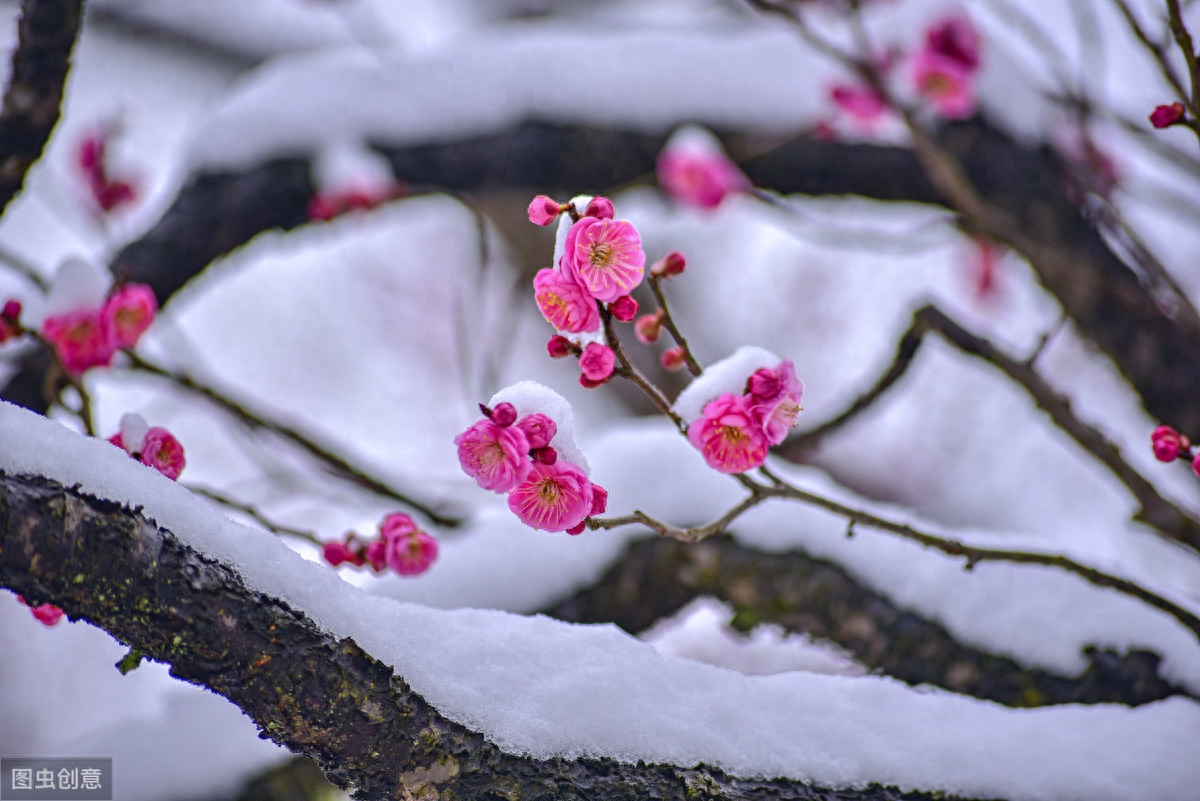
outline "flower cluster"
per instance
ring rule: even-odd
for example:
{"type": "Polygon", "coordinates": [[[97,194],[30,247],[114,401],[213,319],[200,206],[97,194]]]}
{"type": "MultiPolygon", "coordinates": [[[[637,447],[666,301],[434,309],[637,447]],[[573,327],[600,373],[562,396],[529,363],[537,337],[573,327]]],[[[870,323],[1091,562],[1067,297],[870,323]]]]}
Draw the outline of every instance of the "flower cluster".
{"type": "Polygon", "coordinates": [[[167,430],[159,427],[150,427],[140,415],[129,413],[122,416],[119,430],[107,440],[111,443],[126,451],[131,457],[156,470],[171,480],[177,480],[186,465],[184,450],[179,441],[167,430]]]}
{"type": "Polygon", "coordinates": [[[157,309],[157,301],[152,290],[147,285],[131,283],[114,290],[99,308],[84,307],[62,314],[48,317],[42,322],[41,336],[53,346],[64,368],[73,376],[78,376],[91,367],[109,365],[117,351],[134,347],[142,335],[152,325],[157,309]]]}
{"type": "Polygon", "coordinates": [[[1193,472],[1200,478],[1200,448],[1195,448],[1187,436],[1181,434],[1171,427],[1166,425],[1157,427],[1151,434],[1151,443],[1155,458],[1160,461],[1169,463],[1178,459],[1184,459],[1190,461],[1193,472]]]}
{"type": "Polygon", "coordinates": [[[702,454],[710,467],[725,473],[741,473],[762,465],[770,447],[781,442],[798,417],[803,389],[792,360],[782,360],[774,367],[763,367],[756,370],[746,379],[743,393],[723,392],[705,404],[699,417],[691,422],[687,430],[688,439],[702,454]]]}
{"type": "Polygon", "coordinates": [[[426,572],[438,556],[438,543],[426,532],[419,528],[409,515],[397,512],[385,516],[379,524],[377,538],[366,542],[353,532],[347,534],[342,542],[325,542],[322,552],[323,558],[334,567],[347,564],[357,567],[368,566],[378,574],[389,568],[400,576],[414,576],[426,572]]]}
{"type": "Polygon", "coordinates": [[[927,31],[925,45],[912,59],[911,68],[912,80],[918,94],[928,101],[939,115],[948,119],[964,119],[973,115],[976,104],[971,82],[980,65],[980,37],[968,19],[961,15],[953,15],[942,20],[927,31]]]}
{"type": "Polygon", "coordinates": [[[135,201],[137,196],[137,190],[131,181],[112,178],[106,156],[109,142],[115,132],[111,126],[106,126],[83,138],[77,148],[76,160],[91,199],[97,209],[106,214],[135,201]]]}
{"type": "Polygon", "coordinates": [[[607,491],[590,481],[584,467],[562,458],[552,443],[558,432],[558,425],[547,414],[535,413],[519,416],[513,403],[501,402],[490,408],[480,405],[485,417],[455,438],[460,466],[481,488],[508,495],[508,505],[521,521],[535,529],[579,534],[584,530],[586,517],[603,513],[607,505],[607,491]]]}

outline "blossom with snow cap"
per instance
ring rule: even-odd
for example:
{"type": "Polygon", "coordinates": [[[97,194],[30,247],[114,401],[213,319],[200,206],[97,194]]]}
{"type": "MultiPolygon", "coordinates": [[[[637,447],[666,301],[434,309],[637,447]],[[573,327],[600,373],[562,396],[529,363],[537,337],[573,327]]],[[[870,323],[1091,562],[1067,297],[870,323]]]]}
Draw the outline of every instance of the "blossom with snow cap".
{"type": "Polygon", "coordinates": [[[746,396],[751,417],[760,428],[769,444],[776,445],[783,441],[802,408],[800,404],[804,384],[798,379],[794,364],[791,360],[782,360],[776,368],[760,368],[748,378],[746,396]]]}
{"type": "Polygon", "coordinates": [[[659,185],[676,201],[702,209],[715,209],[730,194],[750,190],[751,183],[726,153],[719,140],[707,130],[690,124],[678,129],[667,141],[657,160],[656,169],[659,185]]]}
{"type": "Polygon", "coordinates": [[[171,480],[176,480],[186,465],[186,460],[183,446],[168,430],[158,427],[150,427],[142,416],[132,413],[126,413],[121,420],[120,429],[108,441],[124,450],[137,460],[157,470],[171,480]]]}

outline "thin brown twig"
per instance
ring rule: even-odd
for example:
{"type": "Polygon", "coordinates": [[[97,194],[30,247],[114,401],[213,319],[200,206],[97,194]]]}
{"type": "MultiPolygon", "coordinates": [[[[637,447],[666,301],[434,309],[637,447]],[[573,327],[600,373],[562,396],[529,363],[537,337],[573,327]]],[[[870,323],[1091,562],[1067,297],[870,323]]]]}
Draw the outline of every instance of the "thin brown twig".
{"type": "Polygon", "coordinates": [[[686,424],[671,408],[671,404],[664,394],[637,369],[625,352],[615,329],[611,313],[606,308],[600,307],[600,312],[607,341],[615,356],[620,368],[616,373],[629,380],[642,390],[661,413],[669,418],[681,432],[686,431],[686,424]]]}
{"type": "Polygon", "coordinates": [[[255,507],[236,500],[215,490],[195,485],[183,485],[187,489],[195,494],[208,498],[228,508],[242,513],[250,517],[271,532],[278,534],[283,534],[305,540],[319,547],[323,545],[323,541],[313,532],[294,528],[284,525],[272,520],[255,507]]]}
{"type": "Polygon", "coordinates": [[[661,278],[652,274],[648,278],[649,285],[659,307],[663,313],[662,323],[671,335],[677,346],[682,349],[687,367],[692,376],[697,377],[701,375],[703,371],[701,366],[694,357],[690,347],[674,321],[661,286],[661,278]]]}
{"type": "Polygon", "coordinates": [[[1190,99],[1190,95],[1182,79],[1178,74],[1170,60],[1168,52],[1162,43],[1153,39],[1139,21],[1128,4],[1125,0],[1111,0],[1136,38],[1153,58],[1164,78],[1185,102],[1194,115],[1195,110],[1190,99]]]}
{"type": "Polygon", "coordinates": [[[724,533],[739,516],[763,501],[766,497],[756,485],[755,489],[744,499],[716,520],[706,525],[686,528],[681,528],[662,522],[639,510],[625,516],[610,518],[587,518],[586,525],[591,530],[601,529],[606,530],[632,524],[641,524],[661,535],[683,542],[695,543],[724,533]]]}
{"type": "Polygon", "coordinates": [[[376,494],[403,504],[421,513],[438,525],[449,527],[458,526],[461,521],[438,512],[429,505],[416,500],[404,492],[365,472],[295,429],[255,414],[217,390],[200,382],[189,375],[156,365],[133,353],[129,353],[134,369],[171,381],[179,387],[201,396],[225,410],[251,427],[269,431],[301,448],[324,464],[336,475],[376,494]]]}

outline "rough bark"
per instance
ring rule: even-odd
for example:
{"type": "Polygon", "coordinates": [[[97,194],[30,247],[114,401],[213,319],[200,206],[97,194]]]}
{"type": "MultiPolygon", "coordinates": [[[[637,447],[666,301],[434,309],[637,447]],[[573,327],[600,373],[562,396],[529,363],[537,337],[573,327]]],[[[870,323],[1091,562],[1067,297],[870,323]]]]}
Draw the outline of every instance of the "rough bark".
{"type": "Polygon", "coordinates": [[[28,170],[39,157],[59,117],[65,82],[70,65],[70,57],[80,26],[82,15],[82,0],[24,0],[18,27],[18,45],[13,55],[11,75],[0,110],[0,213],[21,189],[28,170]]]}
{"type": "Polygon", "coordinates": [[[763,622],[837,643],[868,668],[914,684],[930,684],[1011,706],[1025,707],[1067,703],[1119,703],[1138,705],[1185,692],[1158,676],[1159,655],[1144,650],[1118,654],[1110,650],[1087,649],[1088,667],[1079,677],[1067,677],[1021,666],[1011,659],[960,643],[941,626],[901,607],[858,581],[838,565],[800,552],[768,553],[741,545],[727,536],[691,545],[664,538],[637,540],[597,584],[544,611],[547,615],[577,623],[612,622],[631,633],[639,633],[698,597],[712,596],[735,607],[734,627],[747,630],[763,622]]]}
{"type": "Polygon", "coordinates": [[[54,602],[72,617],[97,625],[148,658],[170,664],[173,676],[210,688],[238,705],[271,740],[315,760],[335,785],[353,790],[358,799],[620,799],[718,799],[891,800],[948,798],[942,794],[908,793],[875,785],[857,790],[833,790],[791,781],[735,778],[713,768],[620,763],[609,759],[538,760],[505,754],[481,736],[444,718],[401,679],[349,639],[337,640],[320,630],[300,611],[246,587],[235,567],[205,557],[140,513],[42,477],[0,474],[0,585],[17,591],[32,603],[54,602]]]}

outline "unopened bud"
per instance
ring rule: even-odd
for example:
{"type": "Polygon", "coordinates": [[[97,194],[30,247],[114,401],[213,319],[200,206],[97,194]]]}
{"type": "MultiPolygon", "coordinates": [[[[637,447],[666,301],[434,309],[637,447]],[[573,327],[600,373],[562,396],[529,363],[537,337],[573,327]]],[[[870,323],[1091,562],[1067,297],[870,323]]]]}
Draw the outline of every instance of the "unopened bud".
{"type": "Polygon", "coordinates": [[[623,295],[610,303],[608,309],[615,319],[622,322],[630,322],[634,320],[638,310],[638,303],[629,295],[623,295]]]}
{"type": "Polygon", "coordinates": [[[608,198],[597,196],[592,199],[588,204],[585,210],[584,216],[593,217],[603,219],[613,219],[615,214],[613,204],[608,198]]]}
{"type": "Polygon", "coordinates": [[[668,254],[658,261],[652,266],[650,271],[652,276],[659,277],[666,277],[680,274],[684,272],[686,267],[686,260],[682,253],[676,251],[668,254]]]}
{"type": "Polygon", "coordinates": [[[490,417],[493,423],[501,427],[507,427],[513,424],[517,418],[517,411],[511,403],[503,402],[493,408],[490,417]]]}
{"type": "Polygon", "coordinates": [[[534,449],[530,452],[533,459],[538,462],[545,465],[552,465],[556,463],[557,459],[557,451],[552,447],[547,445],[543,447],[534,449]]]}
{"type": "Polygon", "coordinates": [[[0,317],[7,319],[14,322],[19,318],[22,308],[21,303],[14,299],[10,299],[4,304],[3,309],[0,313],[0,317]]]}
{"type": "Polygon", "coordinates": [[[657,341],[660,335],[664,317],[662,310],[659,310],[654,313],[645,315],[638,319],[635,324],[635,334],[639,341],[645,344],[652,344],[657,341]]]}
{"type": "Polygon", "coordinates": [[[1186,110],[1183,104],[1178,101],[1169,105],[1158,105],[1149,116],[1149,119],[1154,128],[1161,129],[1180,124],[1185,121],[1186,110]]]}
{"type": "Polygon", "coordinates": [[[551,358],[564,358],[574,354],[577,350],[576,346],[565,337],[561,335],[553,335],[547,343],[547,352],[551,358]]]}
{"type": "Polygon", "coordinates": [[[564,208],[557,202],[545,195],[538,195],[532,200],[527,209],[528,218],[532,223],[542,226],[547,226],[555,220],[564,208]]]}
{"type": "Polygon", "coordinates": [[[663,367],[669,371],[676,371],[682,368],[686,363],[686,351],[681,347],[676,347],[663,352],[660,360],[663,367]]]}

